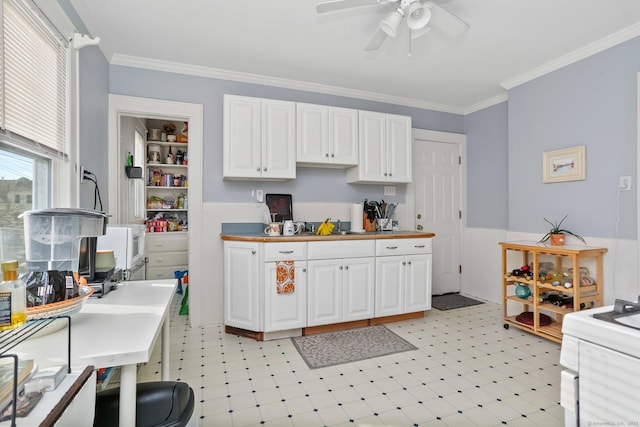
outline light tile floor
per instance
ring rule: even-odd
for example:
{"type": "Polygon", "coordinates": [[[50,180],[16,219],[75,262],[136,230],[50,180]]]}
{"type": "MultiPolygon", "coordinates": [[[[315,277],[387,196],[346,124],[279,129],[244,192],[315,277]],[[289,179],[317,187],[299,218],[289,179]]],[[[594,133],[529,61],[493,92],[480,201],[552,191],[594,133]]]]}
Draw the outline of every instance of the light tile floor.
{"type": "MultiPolygon", "coordinates": [[[[196,414],[201,426],[377,426],[492,426],[505,425],[528,426],[562,426],[563,411],[560,405],[560,345],[514,328],[504,330],[499,304],[491,303],[447,311],[431,310],[421,319],[390,323],[387,327],[416,346],[417,350],[332,367],[310,370],[289,339],[261,342],[224,333],[224,325],[189,328],[187,316],[179,315],[181,297],[177,296],[172,308],[171,323],[171,379],[189,382],[196,396],[196,414]]],[[[139,368],[138,381],[160,380],[159,348],[150,363],[139,368]]]]}

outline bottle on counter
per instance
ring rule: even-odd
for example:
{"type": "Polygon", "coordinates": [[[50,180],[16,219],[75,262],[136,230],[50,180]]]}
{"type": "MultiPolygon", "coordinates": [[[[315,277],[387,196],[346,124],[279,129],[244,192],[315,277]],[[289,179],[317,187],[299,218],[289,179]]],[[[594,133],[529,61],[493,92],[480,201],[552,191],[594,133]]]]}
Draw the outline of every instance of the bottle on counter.
{"type": "Polygon", "coordinates": [[[18,279],[18,262],[14,260],[2,262],[1,267],[3,275],[3,280],[0,284],[0,331],[13,329],[26,322],[26,288],[24,283],[18,279]]]}

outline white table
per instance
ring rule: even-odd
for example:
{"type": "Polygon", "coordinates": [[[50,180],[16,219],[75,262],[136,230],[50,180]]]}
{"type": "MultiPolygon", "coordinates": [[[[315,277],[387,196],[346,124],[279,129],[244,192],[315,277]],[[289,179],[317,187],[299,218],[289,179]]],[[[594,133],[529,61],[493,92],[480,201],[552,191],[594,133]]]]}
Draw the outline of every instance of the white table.
{"type": "MultiPolygon", "coordinates": [[[[136,402],[137,364],[149,361],[158,338],[162,338],[162,369],[161,376],[163,380],[169,380],[169,308],[176,291],[177,283],[176,279],[124,282],[101,298],[89,298],[80,311],[71,317],[71,361],[72,369],[79,369],[87,365],[92,365],[96,368],[121,366],[120,407],[119,421],[122,427],[134,427],[136,418],[136,402]]],[[[18,346],[18,351],[28,357],[33,357],[40,366],[66,363],[67,339],[67,330],[64,328],[51,334],[26,341],[18,346]]]]}

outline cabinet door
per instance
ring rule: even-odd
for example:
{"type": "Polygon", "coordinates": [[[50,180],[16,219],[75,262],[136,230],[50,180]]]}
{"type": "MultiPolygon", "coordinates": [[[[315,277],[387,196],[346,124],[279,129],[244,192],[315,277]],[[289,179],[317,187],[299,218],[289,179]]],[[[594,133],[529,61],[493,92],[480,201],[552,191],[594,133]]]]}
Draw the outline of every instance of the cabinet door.
{"type": "Polygon", "coordinates": [[[342,264],[341,260],[315,260],[308,262],[308,311],[307,322],[308,326],[314,326],[341,322],[342,314],[342,276],[340,268],[342,264]]]}
{"type": "Polygon", "coordinates": [[[295,119],[296,115],[294,102],[262,99],[262,129],[261,133],[262,139],[262,178],[294,179],[296,175],[296,134],[295,119]]]}
{"type": "Polygon", "coordinates": [[[363,111],[359,111],[359,155],[358,180],[363,181],[386,181],[386,154],[385,149],[386,129],[386,115],[382,113],[363,111]]]}
{"type": "Polygon", "coordinates": [[[405,269],[403,265],[404,256],[389,256],[387,257],[376,257],[376,269],[375,310],[375,317],[379,317],[404,313],[405,289],[405,269]]]}
{"type": "Polygon", "coordinates": [[[328,107],[329,153],[330,162],[337,165],[358,165],[358,110],[333,107],[328,107]]]}
{"type": "Polygon", "coordinates": [[[387,182],[408,183],[412,181],[412,141],[411,118],[407,116],[390,115],[386,115],[386,138],[387,178],[387,182]]]}
{"type": "Polygon", "coordinates": [[[262,173],[261,132],[261,100],[258,98],[224,95],[223,141],[223,178],[243,178],[260,177],[262,173]]]}
{"type": "Polygon", "coordinates": [[[297,162],[302,163],[328,163],[330,154],[329,152],[328,115],[328,107],[320,105],[297,103],[296,105],[297,121],[296,125],[297,141],[297,162]]]}
{"type": "Polygon", "coordinates": [[[344,260],[342,273],[343,281],[343,303],[342,322],[349,321],[374,318],[374,309],[375,263],[374,258],[355,258],[344,260]]]}
{"type": "Polygon", "coordinates": [[[405,293],[405,312],[409,313],[431,309],[431,296],[432,288],[431,284],[432,272],[432,254],[424,254],[422,255],[409,255],[405,257],[405,293]]]}
{"type": "Polygon", "coordinates": [[[233,242],[225,241],[224,246],[224,315],[225,325],[236,327],[253,331],[260,331],[260,319],[262,312],[260,305],[260,281],[259,244],[250,242],[233,242]]]}
{"type": "Polygon", "coordinates": [[[265,288],[264,292],[265,298],[265,332],[285,330],[305,327],[307,320],[307,275],[306,262],[295,261],[294,268],[294,293],[277,294],[276,263],[274,262],[265,263],[265,267],[264,271],[265,277],[265,288]]]}

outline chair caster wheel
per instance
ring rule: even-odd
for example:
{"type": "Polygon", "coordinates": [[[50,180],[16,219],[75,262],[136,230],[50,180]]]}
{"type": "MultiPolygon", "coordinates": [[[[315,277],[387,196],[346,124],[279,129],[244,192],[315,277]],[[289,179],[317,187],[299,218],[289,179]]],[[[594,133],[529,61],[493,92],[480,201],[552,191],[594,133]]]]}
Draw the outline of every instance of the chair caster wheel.
{"type": "Polygon", "coordinates": [[[507,330],[509,329],[509,324],[504,323],[506,324],[503,325],[504,329],[508,329],[507,330]]]}

